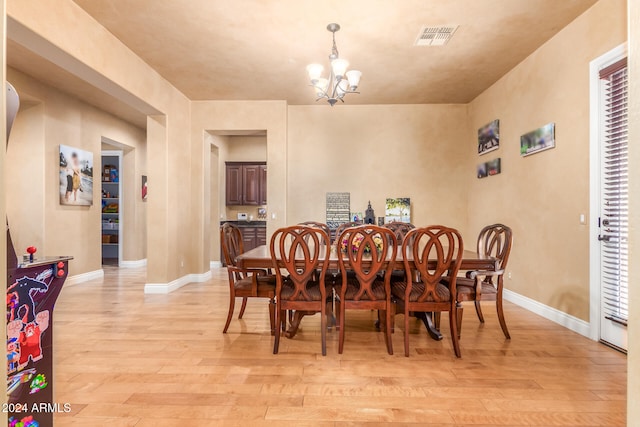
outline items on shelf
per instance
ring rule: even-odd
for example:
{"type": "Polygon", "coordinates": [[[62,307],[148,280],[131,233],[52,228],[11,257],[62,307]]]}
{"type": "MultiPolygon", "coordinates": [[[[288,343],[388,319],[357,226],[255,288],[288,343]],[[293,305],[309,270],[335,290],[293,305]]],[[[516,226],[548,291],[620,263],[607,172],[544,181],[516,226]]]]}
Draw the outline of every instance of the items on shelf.
{"type": "Polygon", "coordinates": [[[103,174],[102,178],[103,182],[112,182],[116,183],[119,182],[119,176],[117,167],[113,165],[105,165],[103,168],[103,174]]]}

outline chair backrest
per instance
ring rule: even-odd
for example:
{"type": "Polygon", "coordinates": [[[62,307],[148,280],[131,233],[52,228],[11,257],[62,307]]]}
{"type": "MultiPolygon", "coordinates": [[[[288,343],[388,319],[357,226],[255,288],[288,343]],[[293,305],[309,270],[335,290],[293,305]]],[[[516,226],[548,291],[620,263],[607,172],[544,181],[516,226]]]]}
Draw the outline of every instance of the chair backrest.
{"type": "Polygon", "coordinates": [[[224,223],[220,228],[220,237],[223,255],[226,265],[237,266],[236,259],[238,256],[244,253],[243,240],[241,231],[239,227],[230,223],[224,223]]]}
{"type": "Polygon", "coordinates": [[[303,225],[305,226],[319,228],[323,230],[329,237],[331,232],[328,225],[324,223],[313,221],[307,221],[299,223],[299,225],[303,225]]]}
{"type": "Polygon", "coordinates": [[[392,221],[383,225],[383,227],[387,228],[392,231],[395,235],[398,245],[402,245],[404,241],[405,237],[408,233],[410,231],[416,227],[413,224],[396,221],[392,221]]]}
{"type": "Polygon", "coordinates": [[[335,232],[335,236],[333,242],[331,243],[335,246],[339,246],[337,242],[340,242],[340,237],[344,230],[348,228],[352,228],[354,227],[361,226],[362,224],[358,222],[347,222],[338,226],[335,232]]]}
{"type": "Polygon", "coordinates": [[[348,280],[347,270],[351,271],[359,281],[360,289],[352,299],[357,301],[367,296],[369,300],[377,300],[372,290],[373,282],[380,277],[378,273],[385,272],[385,286],[389,298],[389,282],[391,273],[393,269],[397,253],[397,242],[394,233],[387,228],[371,225],[363,225],[358,227],[346,228],[340,235],[338,241],[338,258],[343,280],[348,280]]]}
{"type": "Polygon", "coordinates": [[[490,256],[495,257],[498,261],[497,269],[502,269],[506,268],[513,241],[512,230],[508,226],[501,224],[494,224],[484,227],[480,232],[477,243],[477,254],[484,256],[490,256]]]}
{"type": "Polygon", "coordinates": [[[282,268],[288,273],[287,280],[291,282],[295,288],[293,295],[287,299],[300,300],[301,295],[303,300],[311,301],[314,299],[307,293],[307,284],[313,279],[318,279],[323,301],[326,297],[326,292],[324,282],[326,272],[329,263],[324,258],[329,255],[329,236],[321,228],[298,225],[279,229],[273,234],[270,244],[270,250],[273,264],[276,274],[276,295],[280,295],[283,278],[282,268]]]}
{"type": "Polygon", "coordinates": [[[444,302],[436,290],[444,275],[450,276],[449,285],[450,292],[453,297],[450,299],[455,300],[456,290],[456,280],[463,254],[463,243],[461,235],[457,230],[443,226],[430,226],[412,230],[407,235],[402,246],[402,252],[407,280],[406,297],[408,302],[414,284],[421,283],[425,286],[422,294],[417,298],[417,302],[431,301],[438,302],[444,302]]]}

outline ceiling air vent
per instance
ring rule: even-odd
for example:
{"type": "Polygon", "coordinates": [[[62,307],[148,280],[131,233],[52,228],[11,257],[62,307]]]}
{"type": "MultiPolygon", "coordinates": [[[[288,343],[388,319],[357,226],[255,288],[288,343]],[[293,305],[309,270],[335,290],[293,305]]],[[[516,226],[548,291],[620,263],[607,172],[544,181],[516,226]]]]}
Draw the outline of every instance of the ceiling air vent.
{"type": "Polygon", "coordinates": [[[417,46],[441,46],[446,44],[451,38],[457,29],[458,25],[450,25],[446,26],[424,26],[420,31],[414,45],[417,46]]]}

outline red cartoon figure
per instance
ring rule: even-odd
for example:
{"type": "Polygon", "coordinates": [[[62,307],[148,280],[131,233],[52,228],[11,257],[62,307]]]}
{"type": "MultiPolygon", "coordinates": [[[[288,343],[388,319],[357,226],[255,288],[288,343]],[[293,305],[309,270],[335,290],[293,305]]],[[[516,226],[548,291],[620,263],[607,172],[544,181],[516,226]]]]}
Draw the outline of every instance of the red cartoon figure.
{"type": "Polygon", "coordinates": [[[23,369],[29,361],[29,357],[34,362],[36,362],[42,358],[41,337],[42,333],[48,328],[49,322],[49,310],[45,310],[38,313],[35,317],[35,322],[27,323],[24,325],[24,329],[20,333],[18,339],[20,346],[19,370],[23,369]]]}

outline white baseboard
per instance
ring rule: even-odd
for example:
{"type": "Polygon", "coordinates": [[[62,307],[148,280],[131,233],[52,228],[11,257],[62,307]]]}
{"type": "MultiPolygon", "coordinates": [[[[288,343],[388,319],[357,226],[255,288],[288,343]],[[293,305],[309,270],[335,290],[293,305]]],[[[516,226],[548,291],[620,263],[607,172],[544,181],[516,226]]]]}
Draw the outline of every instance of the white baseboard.
{"type": "Polygon", "coordinates": [[[211,270],[200,274],[189,274],[181,277],[168,283],[149,283],[145,284],[144,293],[149,294],[168,294],[190,283],[205,282],[212,278],[211,270]]]}
{"type": "Polygon", "coordinates": [[[67,286],[71,285],[85,282],[93,280],[103,279],[104,275],[104,271],[101,269],[92,271],[71,276],[67,276],[66,283],[67,286]]]}
{"type": "Polygon", "coordinates": [[[212,269],[216,268],[220,268],[222,267],[222,263],[219,261],[210,261],[210,268],[212,269]]]}
{"type": "Polygon", "coordinates": [[[145,267],[147,264],[147,259],[145,258],[146,259],[134,260],[125,260],[121,261],[119,266],[122,268],[136,268],[145,267]]]}
{"type": "Polygon", "coordinates": [[[586,337],[591,338],[590,324],[583,320],[577,318],[552,307],[546,305],[527,297],[504,288],[503,293],[504,299],[556,323],[586,337]]]}

